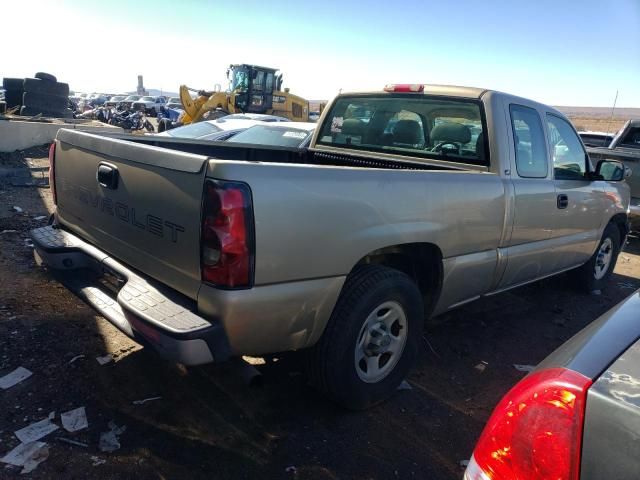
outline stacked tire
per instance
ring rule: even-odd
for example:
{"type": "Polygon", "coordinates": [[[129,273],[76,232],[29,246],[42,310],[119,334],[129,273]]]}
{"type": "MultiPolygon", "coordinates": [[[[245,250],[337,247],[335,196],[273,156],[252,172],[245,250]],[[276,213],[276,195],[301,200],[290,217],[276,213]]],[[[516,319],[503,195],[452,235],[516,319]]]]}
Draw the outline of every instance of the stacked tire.
{"type": "Polygon", "coordinates": [[[3,78],[3,86],[5,93],[5,99],[8,109],[19,107],[19,115],[28,116],[40,115],[45,117],[68,118],[73,117],[73,113],[69,108],[69,86],[65,83],[58,82],[55,76],[42,72],[37,72],[34,78],[3,78]]]}
{"type": "Polygon", "coordinates": [[[22,105],[23,89],[24,78],[3,78],[3,88],[5,91],[5,101],[7,105],[7,109],[18,107],[22,105]]]}
{"type": "Polygon", "coordinates": [[[63,117],[68,118],[73,116],[72,112],[68,107],[69,86],[65,83],[58,82],[55,76],[41,72],[37,72],[34,78],[25,78],[23,82],[23,89],[22,106],[20,110],[20,114],[26,116],[32,116],[40,114],[46,117],[63,117]]]}

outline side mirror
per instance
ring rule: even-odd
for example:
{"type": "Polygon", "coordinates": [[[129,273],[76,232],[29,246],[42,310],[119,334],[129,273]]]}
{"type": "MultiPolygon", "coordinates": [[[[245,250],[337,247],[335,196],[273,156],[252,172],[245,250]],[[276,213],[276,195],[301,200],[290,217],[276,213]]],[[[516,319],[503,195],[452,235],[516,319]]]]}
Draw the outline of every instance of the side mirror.
{"type": "Polygon", "coordinates": [[[616,160],[606,159],[598,162],[596,169],[596,174],[600,175],[604,181],[621,181],[631,176],[631,169],[625,166],[622,162],[616,160]]]}

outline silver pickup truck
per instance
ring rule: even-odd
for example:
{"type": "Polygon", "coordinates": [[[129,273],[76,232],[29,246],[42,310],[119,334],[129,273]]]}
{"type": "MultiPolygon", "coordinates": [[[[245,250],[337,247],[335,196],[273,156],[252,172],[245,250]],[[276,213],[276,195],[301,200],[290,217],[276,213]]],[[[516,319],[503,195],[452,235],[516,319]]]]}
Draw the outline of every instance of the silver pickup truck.
{"type": "Polygon", "coordinates": [[[620,161],[602,161],[594,169],[575,130],[562,114],[550,107],[503,93],[467,87],[396,85],[382,91],[339,95],[325,110],[309,149],[274,148],[147,136],[104,137],[63,129],[50,149],[51,183],[57,208],[53,225],[32,231],[38,257],[59,273],[62,280],[122,331],[169,359],[191,366],[236,357],[305,349],[310,381],[331,398],[351,408],[363,408],[389,396],[409,371],[422,341],[424,320],[470,301],[575,268],[575,281],[591,291],[605,286],[628,231],[629,193],[620,161]]]}

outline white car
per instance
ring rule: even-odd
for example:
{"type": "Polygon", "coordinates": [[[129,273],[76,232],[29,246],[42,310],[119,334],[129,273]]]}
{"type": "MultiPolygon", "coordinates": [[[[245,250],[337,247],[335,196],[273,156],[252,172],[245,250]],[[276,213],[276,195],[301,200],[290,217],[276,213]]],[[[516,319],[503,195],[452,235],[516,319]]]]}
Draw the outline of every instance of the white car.
{"type": "Polygon", "coordinates": [[[140,110],[144,108],[145,113],[156,116],[162,106],[166,106],[166,98],[163,96],[142,96],[139,100],[132,102],[132,110],[140,110]]]}
{"type": "Polygon", "coordinates": [[[239,119],[246,120],[258,120],[264,122],[291,122],[288,118],[275,115],[262,114],[250,113],[240,113],[238,114],[230,114],[220,118],[231,120],[239,119]]]}
{"type": "Polygon", "coordinates": [[[312,136],[318,124],[303,122],[279,122],[277,123],[258,124],[238,133],[228,140],[230,142],[237,143],[287,147],[298,148],[303,148],[309,145],[312,136]]]}
{"type": "Polygon", "coordinates": [[[234,134],[253,126],[264,123],[258,120],[233,119],[229,120],[227,116],[223,118],[198,122],[179,127],[156,134],[159,136],[165,136],[179,138],[188,138],[202,140],[226,140],[230,136],[222,136],[225,138],[220,138],[220,132],[233,132],[234,134]]]}

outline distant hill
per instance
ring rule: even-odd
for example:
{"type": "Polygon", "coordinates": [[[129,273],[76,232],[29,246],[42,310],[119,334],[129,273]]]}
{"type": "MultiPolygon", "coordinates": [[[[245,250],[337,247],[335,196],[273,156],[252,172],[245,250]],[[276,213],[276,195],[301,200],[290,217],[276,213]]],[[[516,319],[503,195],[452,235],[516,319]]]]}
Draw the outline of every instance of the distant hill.
{"type": "Polygon", "coordinates": [[[587,107],[565,106],[557,106],[556,108],[565,114],[572,122],[578,131],[596,131],[612,133],[616,132],[630,119],[640,119],[640,108],[616,108],[612,116],[611,107],[587,107]]]}
{"type": "MultiPolygon", "coordinates": [[[[607,118],[611,117],[611,107],[592,107],[570,106],[556,106],[556,108],[568,116],[573,117],[607,118]]],[[[640,119],[640,108],[616,108],[614,112],[614,119],[640,119]]]]}

